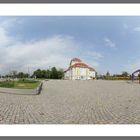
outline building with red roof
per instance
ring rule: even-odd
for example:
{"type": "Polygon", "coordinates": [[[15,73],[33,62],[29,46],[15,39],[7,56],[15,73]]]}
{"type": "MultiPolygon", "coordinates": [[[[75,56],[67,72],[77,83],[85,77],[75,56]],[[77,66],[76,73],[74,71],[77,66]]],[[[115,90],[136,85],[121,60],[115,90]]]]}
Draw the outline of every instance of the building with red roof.
{"type": "Polygon", "coordinates": [[[79,58],[73,58],[70,62],[70,64],[68,68],[65,72],[65,79],[74,80],[82,80],[95,79],[96,75],[96,73],[95,69],[82,62],[79,58]]]}

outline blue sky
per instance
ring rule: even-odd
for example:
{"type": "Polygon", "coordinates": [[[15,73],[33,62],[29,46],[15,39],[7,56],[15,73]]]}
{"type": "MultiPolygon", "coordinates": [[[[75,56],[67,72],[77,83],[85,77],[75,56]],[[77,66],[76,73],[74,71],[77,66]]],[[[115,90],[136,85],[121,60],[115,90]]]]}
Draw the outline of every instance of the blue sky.
{"type": "Polygon", "coordinates": [[[25,16],[17,17],[14,16],[10,17],[0,17],[0,62],[1,60],[0,68],[1,66],[0,73],[8,72],[15,69],[19,71],[27,71],[28,66],[32,72],[35,69],[40,68],[44,69],[55,66],[59,68],[67,68],[70,60],[74,57],[78,57],[79,58],[96,69],[98,73],[105,73],[108,71],[113,74],[118,73],[125,71],[132,72],[140,68],[140,17],[136,16],[131,17],[129,16],[46,16],[42,17],[32,16],[25,16]]]}

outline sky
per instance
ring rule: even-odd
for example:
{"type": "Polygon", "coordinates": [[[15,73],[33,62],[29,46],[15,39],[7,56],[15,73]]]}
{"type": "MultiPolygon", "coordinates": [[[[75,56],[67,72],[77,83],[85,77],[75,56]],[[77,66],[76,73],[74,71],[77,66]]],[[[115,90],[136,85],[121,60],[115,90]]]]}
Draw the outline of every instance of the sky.
{"type": "Polygon", "coordinates": [[[71,59],[76,57],[81,59],[82,61],[91,66],[100,74],[104,74],[108,71],[112,74],[122,73],[124,71],[131,73],[136,70],[140,68],[140,16],[17,16],[1,16],[0,19],[0,74],[5,74],[13,70],[21,71],[26,72],[35,70],[39,68],[42,69],[46,69],[50,68],[54,66],[58,68],[63,68],[64,70],[68,68],[71,59]]]}

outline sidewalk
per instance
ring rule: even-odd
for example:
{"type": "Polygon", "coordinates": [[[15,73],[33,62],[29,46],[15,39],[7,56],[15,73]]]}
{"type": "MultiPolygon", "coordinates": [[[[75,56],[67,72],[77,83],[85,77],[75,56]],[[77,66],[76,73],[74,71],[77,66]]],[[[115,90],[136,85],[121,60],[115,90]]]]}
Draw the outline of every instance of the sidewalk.
{"type": "Polygon", "coordinates": [[[37,93],[36,94],[36,89],[20,89],[6,88],[0,88],[0,93],[14,94],[23,95],[36,95],[37,93]]]}

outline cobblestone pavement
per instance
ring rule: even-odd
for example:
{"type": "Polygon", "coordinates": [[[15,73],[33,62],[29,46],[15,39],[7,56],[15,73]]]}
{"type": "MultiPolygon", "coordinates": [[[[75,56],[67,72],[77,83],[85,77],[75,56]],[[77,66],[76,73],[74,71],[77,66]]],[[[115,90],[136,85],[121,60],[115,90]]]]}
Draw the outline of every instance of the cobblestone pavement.
{"type": "Polygon", "coordinates": [[[19,95],[0,93],[0,123],[3,124],[65,124],[123,124],[140,124],[140,84],[132,84],[131,82],[121,81],[104,81],[100,80],[94,81],[72,81],[54,80],[48,81],[44,83],[42,93],[39,95],[19,95]]]}

